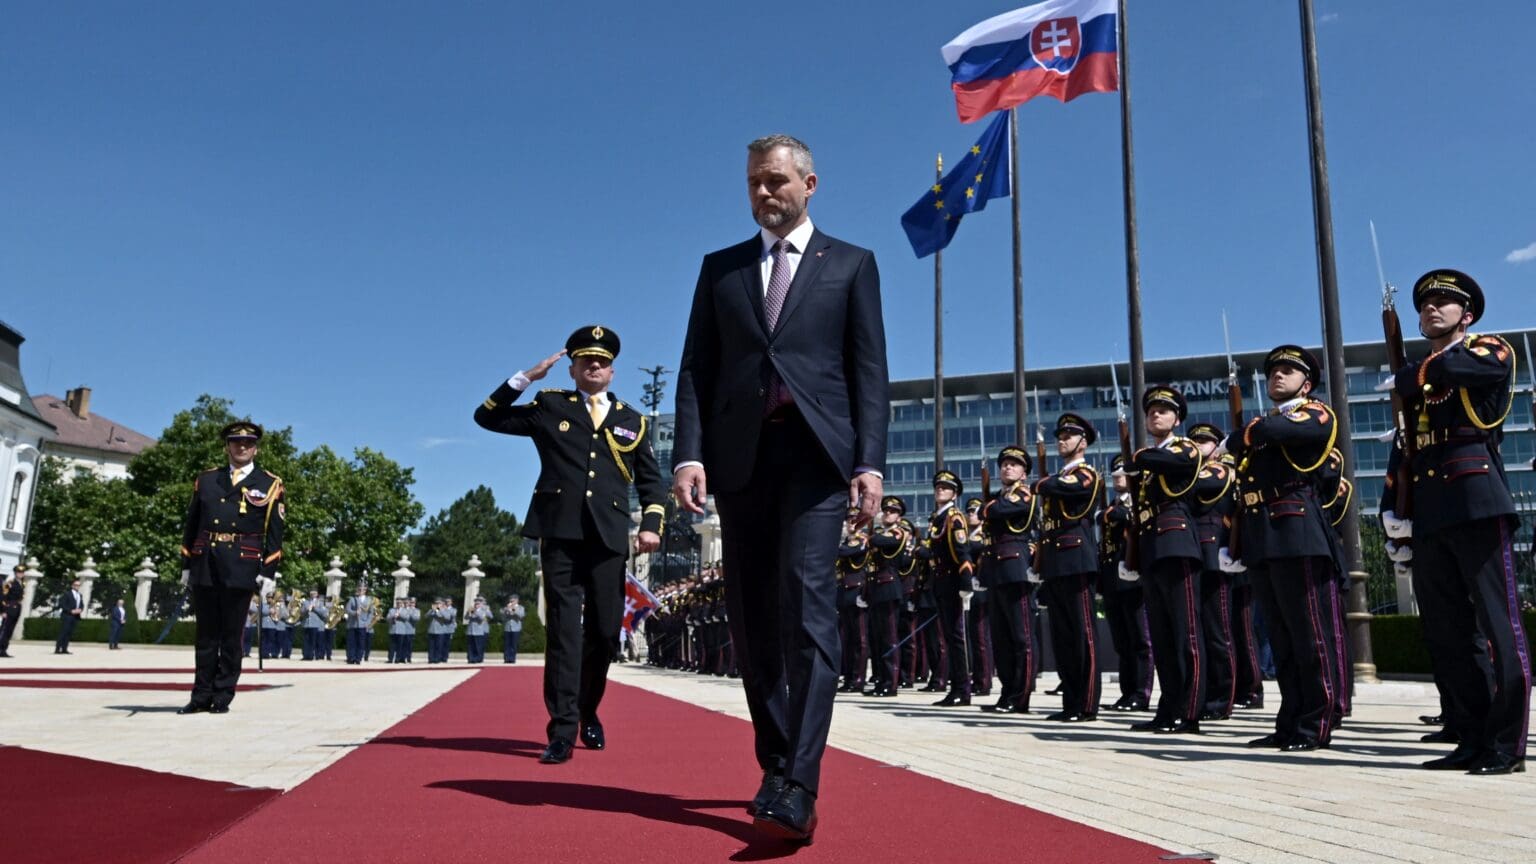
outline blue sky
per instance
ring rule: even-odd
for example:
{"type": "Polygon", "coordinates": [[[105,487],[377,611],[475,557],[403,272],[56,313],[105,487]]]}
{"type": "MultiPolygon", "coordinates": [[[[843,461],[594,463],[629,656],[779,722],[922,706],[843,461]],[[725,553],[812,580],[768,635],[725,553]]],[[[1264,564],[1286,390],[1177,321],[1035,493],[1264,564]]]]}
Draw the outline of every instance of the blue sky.
{"type": "MultiPolygon", "coordinates": [[[[882,271],[892,377],[931,375],[932,261],[913,257],[897,221],[931,180],[935,152],[958,156],[983,128],[958,124],[938,48],[971,24],[1014,7],[996,2],[678,3],[7,3],[0,50],[0,317],[27,335],[23,369],[34,393],[91,385],[96,410],[151,435],[203,391],[230,398],[259,422],[293,426],[300,446],[374,447],[417,470],[417,494],[432,513],[480,482],[521,514],[537,468],[531,445],[479,431],[470,413],[499,380],[556,350],[575,326],[600,321],[624,337],[614,392],[638,401],[642,366],[675,367],[700,256],[753,233],[744,187],[744,143],[765,132],[791,131],[814,148],[821,184],[810,211],[824,231],[875,250],[882,271]]],[[[1376,220],[1390,278],[1402,285],[1433,265],[1466,269],[1486,288],[1492,328],[1536,325],[1536,172],[1530,167],[1536,58],[1499,36],[1536,32],[1536,4],[1504,0],[1456,10],[1429,0],[1317,0],[1319,43],[1346,339],[1378,337],[1378,293],[1366,222],[1376,220]]],[[[1147,357],[1220,351],[1220,309],[1228,309],[1236,349],[1320,340],[1296,3],[1130,2],[1130,33],[1147,357]]],[[[1066,105],[1039,99],[1020,110],[1028,366],[1089,363],[1126,355],[1117,98],[1093,94],[1066,105]]],[[[1000,371],[1010,363],[1011,313],[1007,201],[968,218],[945,256],[947,372],[1000,371]]]]}

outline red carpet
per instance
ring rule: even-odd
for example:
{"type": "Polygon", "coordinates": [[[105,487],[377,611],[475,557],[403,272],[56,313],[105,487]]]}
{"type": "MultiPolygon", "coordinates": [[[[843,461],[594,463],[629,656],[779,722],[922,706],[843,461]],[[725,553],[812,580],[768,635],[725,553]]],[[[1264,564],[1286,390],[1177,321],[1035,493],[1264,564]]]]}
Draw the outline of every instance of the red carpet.
{"type": "Polygon", "coordinates": [[[7,827],[0,845],[0,859],[10,864],[61,864],[171,861],[277,796],[277,790],[255,789],[15,747],[0,747],[0,803],[7,827]]]}
{"type": "MultiPolygon", "coordinates": [[[[126,682],[102,681],[15,680],[0,680],[0,687],[52,689],[120,690],[173,691],[183,692],[191,690],[191,682],[179,683],[126,682]]],[[[241,691],[266,690],[279,685],[261,684],[238,684],[235,689],[241,691]]]]}
{"type": "Polygon", "coordinates": [[[813,847],[796,847],[760,840],[742,808],[758,783],[748,723],[631,687],[611,684],[603,707],[610,747],[602,753],[582,750],[565,766],[542,766],[536,760],[545,740],[539,669],[488,668],[200,848],[185,860],[215,864],[289,860],[293,838],[320,836],[322,847],[347,860],[378,862],[438,860],[621,861],[630,864],[769,859],[793,855],[797,861],[992,861],[1085,864],[1157,862],[1161,849],[840,751],[829,751],[824,764],[822,822],[813,847]]]}
{"type": "MultiPolygon", "coordinates": [[[[381,662],[375,664],[353,668],[340,661],[296,668],[284,667],[275,667],[263,670],[257,668],[253,660],[247,660],[242,668],[241,676],[263,674],[299,674],[318,673],[341,674],[374,673],[413,671],[471,671],[488,667],[483,666],[407,664],[388,664],[381,662]]],[[[192,676],[195,671],[192,667],[180,668],[117,668],[113,667],[77,668],[22,667],[11,669],[0,665],[0,676],[11,675],[141,674],[181,674],[192,676]]]]}

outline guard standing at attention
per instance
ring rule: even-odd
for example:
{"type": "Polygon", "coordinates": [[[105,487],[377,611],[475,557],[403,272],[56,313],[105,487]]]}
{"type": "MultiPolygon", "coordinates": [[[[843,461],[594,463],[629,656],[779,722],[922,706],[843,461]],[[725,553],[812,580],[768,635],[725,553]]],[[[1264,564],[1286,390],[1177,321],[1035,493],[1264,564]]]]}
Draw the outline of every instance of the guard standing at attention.
{"type": "Polygon", "coordinates": [[[986,576],[991,592],[990,610],[1000,687],[999,701],[982,709],[999,713],[1028,713],[1030,697],[1034,689],[1035,667],[1033,620],[1030,599],[1039,577],[1031,568],[1031,542],[1035,529],[1037,502],[1026,481],[1031,465],[1030,456],[1022,447],[1011,445],[1001,449],[997,461],[1001,486],[999,493],[983,506],[982,515],[991,542],[986,576]]]}
{"type": "Polygon", "coordinates": [[[1083,460],[1087,449],[1096,441],[1096,429],[1076,413],[1063,413],[1057,420],[1055,434],[1062,469],[1036,483],[1035,493],[1040,503],[1041,529],[1039,544],[1043,599],[1051,614],[1050,630],[1062,687],[1062,710],[1046,718],[1063,722],[1084,722],[1096,719],[1099,706],[1100,678],[1097,662],[1096,625],[1092,589],[1098,569],[1098,556],[1093,530],[1094,517],[1102,492],[1101,475],[1083,460]]]}
{"type": "Polygon", "coordinates": [[[282,480],[254,463],[262,433],[261,426],[244,419],[225,425],[221,432],[229,465],[201,472],[194,481],[181,547],[183,582],[189,585],[196,624],[196,668],[191,698],[177,713],[226,713],[234,697],[241,669],[243,632],[250,601],[261,579],[273,580],[282,552],[285,513],[282,480]]]}
{"type": "Polygon", "coordinates": [[[597,325],[578,328],[569,338],[564,349],[502,383],[473,414],[477,424],[491,431],[533,438],[542,465],[522,534],[539,539],[547,616],[547,642],[544,688],[549,743],[540,760],[546,764],[564,763],[571,757],[577,731],[588,749],[603,750],[607,742],[597,711],[605,689],[609,664],[618,652],[630,527],[629,488],[635,486],[643,509],[636,544],[640,553],[659,549],[668,485],[657,467],[646,417],[608,392],[621,342],[613,330],[597,325]],[[523,405],[514,404],[532,382],[542,379],[562,356],[570,356],[569,374],[576,390],[545,389],[523,405]]]}

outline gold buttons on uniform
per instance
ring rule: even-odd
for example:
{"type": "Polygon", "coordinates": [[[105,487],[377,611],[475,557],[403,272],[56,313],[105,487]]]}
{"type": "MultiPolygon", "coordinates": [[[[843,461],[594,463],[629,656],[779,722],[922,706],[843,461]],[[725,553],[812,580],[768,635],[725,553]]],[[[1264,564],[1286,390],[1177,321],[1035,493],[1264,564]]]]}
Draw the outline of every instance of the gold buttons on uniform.
{"type": "Polygon", "coordinates": [[[586,497],[591,497],[593,493],[592,492],[591,490],[587,490],[585,494],[586,494],[586,497]]]}
{"type": "Polygon", "coordinates": [[[594,450],[593,452],[589,452],[589,458],[596,458],[596,454],[594,450]]]}
{"type": "Polygon", "coordinates": [[[1430,477],[1432,477],[1436,476],[1434,469],[1428,469],[1426,474],[1430,477]]]}
{"type": "Polygon", "coordinates": [[[595,471],[591,471],[589,470],[588,474],[589,478],[595,478],[595,471]]]}

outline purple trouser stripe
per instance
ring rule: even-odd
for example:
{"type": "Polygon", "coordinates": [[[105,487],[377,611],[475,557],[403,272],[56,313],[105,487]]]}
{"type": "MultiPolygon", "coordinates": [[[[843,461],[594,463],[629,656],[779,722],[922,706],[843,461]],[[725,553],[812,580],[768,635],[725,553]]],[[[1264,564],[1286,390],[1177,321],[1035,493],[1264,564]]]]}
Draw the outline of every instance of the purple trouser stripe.
{"type": "Polygon", "coordinates": [[[1089,582],[1090,574],[1081,574],[1079,578],[1078,590],[1085,624],[1085,637],[1087,641],[1087,688],[1084,700],[1083,710],[1087,713],[1096,713],[1098,709],[1100,681],[1096,658],[1096,625],[1092,605],[1092,594],[1089,582]]]}
{"type": "Polygon", "coordinates": [[[1153,653],[1154,649],[1150,634],[1150,624],[1146,607],[1143,603],[1139,612],[1141,640],[1142,646],[1145,650],[1148,662],[1143,665],[1143,678],[1140,689],[1143,702],[1150,702],[1154,682],[1155,666],[1153,653]]]}
{"type": "Polygon", "coordinates": [[[1316,584],[1313,577],[1312,558],[1303,558],[1303,574],[1307,599],[1308,614],[1311,621],[1312,637],[1311,641],[1318,660],[1318,668],[1324,693],[1324,700],[1320,719],[1318,740],[1325,743],[1330,739],[1334,702],[1332,689],[1330,682],[1328,654],[1324,634],[1316,584]]]}
{"type": "Polygon", "coordinates": [[[1529,730],[1529,695],[1531,691],[1531,663],[1519,607],[1512,539],[1509,535],[1507,520],[1499,519],[1499,536],[1505,588],[1506,613],[1513,631],[1516,656],[1519,660],[1524,689],[1518,702],[1522,703],[1521,716],[1521,729],[1516,745],[1516,756],[1524,758],[1529,730]]]}
{"type": "Polygon", "coordinates": [[[1200,620],[1200,604],[1192,571],[1194,566],[1187,560],[1181,560],[1182,576],[1187,612],[1186,641],[1189,652],[1189,674],[1185,683],[1187,688],[1187,699],[1185,719],[1197,721],[1203,709],[1199,699],[1203,660],[1200,641],[1196,634],[1196,626],[1200,620]]]}
{"type": "Polygon", "coordinates": [[[1350,711],[1351,703],[1347,654],[1345,650],[1345,628],[1343,606],[1343,599],[1339,592],[1338,583],[1330,578],[1328,585],[1329,596],[1333,606],[1333,641],[1335,649],[1336,686],[1338,690],[1336,703],[1341,713],[1350,711]]]}
{"type": "Polygon", "coordinates": [[[1230,585],[1224,580],[1219,587],[1219,602],[1222,634],[1227,646],[1228,676],[1228,691],[1224,704],[1230,712],[1235,700],[1236,668],[1236,652],[1231,625],[1230,585]]]}

